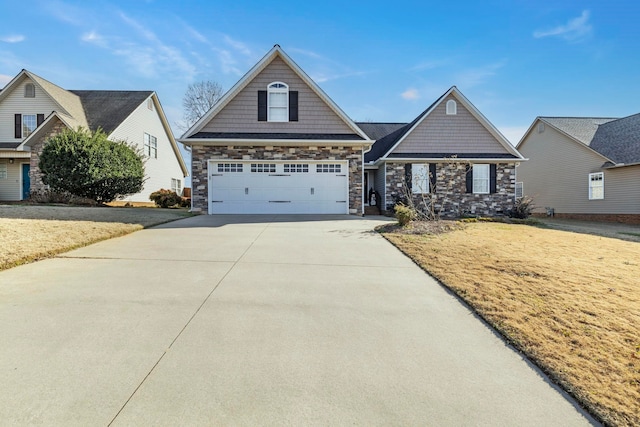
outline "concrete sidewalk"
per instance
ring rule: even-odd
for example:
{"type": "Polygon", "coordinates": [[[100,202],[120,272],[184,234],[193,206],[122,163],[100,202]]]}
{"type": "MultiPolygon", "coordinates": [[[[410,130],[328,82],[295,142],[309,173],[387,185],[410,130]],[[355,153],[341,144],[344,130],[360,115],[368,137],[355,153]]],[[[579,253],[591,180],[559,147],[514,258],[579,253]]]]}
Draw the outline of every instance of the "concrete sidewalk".
{"type": "Polygon", "coordinates": [[[593,422],[451,295],[371,229],[389,219],[340,216],[216,216],[198,216],[72,251],[60,257],[0,272],[0,336],[4,340],[0,357],[0,425],[7,425],[433,425],[533,425],[582,426],[593,422]]]}

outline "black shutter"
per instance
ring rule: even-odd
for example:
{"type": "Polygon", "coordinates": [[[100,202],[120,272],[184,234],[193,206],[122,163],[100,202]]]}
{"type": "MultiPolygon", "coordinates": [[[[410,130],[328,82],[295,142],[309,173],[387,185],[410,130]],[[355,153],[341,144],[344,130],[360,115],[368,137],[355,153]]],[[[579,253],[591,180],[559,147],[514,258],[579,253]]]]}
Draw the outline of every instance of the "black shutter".
{"type": "Polygon", "coordinates": [[[436,184],[437,180],[436,169],[436,164],[434,163],[430,163],[429,166],[429,190],[432,194],[436,192],[436,184]]]}
{"type": "Polygon", "coordinates": [[[44,114],[37,114],[37,126],[40,126],[44,121],[44,114]]]}
{"type": "Polygon", "coordinates": [[[466,193],[472,193],[473,191],[473,176],[472,165],[466,165],[466,193]]]}
{"type": "Polygon", "coordinates": [[[490,164],[490,193],[496,193],[497,189],[497,171],[496,164],[490,164]]]}
{"type": "Polygon", "coordinates": [[[405,182],[408,190],[412,190],[412,164],[406,162],[405,167],[405,182]]]}
{"type": "Polygon", "coordinates": [[[267,91],[261,90],[259,91],[258,92],[258,121],[267,121],[267,91]]]}
{"type": "Polygon", "coordinates": [[[22,119],[21,114],[15,114],[14,118],[15,130],[15,138],[21,138],[22,136],[22,119]]]}
{"type": "Polygon", "coordinates": [[[298,121],[298,91],[289,91],[289,121],[298,121]]]}

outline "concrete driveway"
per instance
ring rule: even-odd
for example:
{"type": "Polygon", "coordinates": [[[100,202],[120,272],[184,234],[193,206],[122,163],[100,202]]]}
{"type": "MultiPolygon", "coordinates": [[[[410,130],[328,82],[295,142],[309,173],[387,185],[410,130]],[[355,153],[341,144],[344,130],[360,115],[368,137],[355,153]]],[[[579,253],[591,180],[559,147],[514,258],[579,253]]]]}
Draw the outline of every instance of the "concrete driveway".
{"type": "Polygon", "coordinates": [[[403,425],[579,426],[593,422],[462,305],[385,240],[370,230],[386,219],[346,217],[202,216],[182,220],[83,248],[52,259],[0,272],[0,424],[5,425],[372,425],[403,425]]]}

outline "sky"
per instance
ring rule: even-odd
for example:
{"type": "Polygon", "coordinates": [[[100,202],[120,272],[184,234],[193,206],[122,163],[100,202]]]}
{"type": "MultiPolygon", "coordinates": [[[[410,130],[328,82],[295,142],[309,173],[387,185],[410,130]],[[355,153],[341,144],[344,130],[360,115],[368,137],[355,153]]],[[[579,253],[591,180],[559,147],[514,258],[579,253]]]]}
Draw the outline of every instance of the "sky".
{"type": "Polygon", "coordinates": [[[66,89],[107,90],[156,90],[177,138],[181,135],[182,99],[189,84],[205,80],[217,81],[227,91],[277,43],[351,118],[357,121],[409,122],[454,84],[515,146],[536,116],[566,116],[623,117],[640,112],[640,3],[631,0],[549,1],[380,1],[222,1],[118,0],[111,1],[31,0],[28,8],[21,1],[3,0],[0,4],[0,88],[24,68],[66,89]]]}

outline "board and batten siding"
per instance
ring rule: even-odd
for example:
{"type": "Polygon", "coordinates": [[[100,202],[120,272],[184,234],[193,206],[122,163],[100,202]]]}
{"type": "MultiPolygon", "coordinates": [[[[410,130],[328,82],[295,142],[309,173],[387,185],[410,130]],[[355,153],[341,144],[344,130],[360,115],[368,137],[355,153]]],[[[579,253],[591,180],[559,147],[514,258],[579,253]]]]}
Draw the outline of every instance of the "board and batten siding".
{"type": "Polygon", "coordinates": [[[39,86],[34,84],[35,88],[35,98],[24,98],[25,88],[26,83],[33,83],[30,78],[25,78],[21,83],[14,88],[0,104],[0,142],[10,143],[11,142],[22,142],[25,138],[15,138],[14,127],[15,114],[44,114],[45,118],[53,111],[60,108],[39,86]]]}
{"type": "Polygon", "coordinates": [[[509,153],[496,139],[454,96],[450,95],[439,104],[394,150],[393,154],[408,153],[509,153]],[[457,102],[457,115],[446,115],[446,102],[451,99],[457,102]]]}
{"type": "Polygon", "coordinates": [[[139,147],[144,150],[144,136],[145,132],[157,138],[157,158],[146,158],[145,173],[147,179],[141,192],[121,200],[136,202],[150,202],[149,195],[160,189],[171,189],[171,178],[179,179],[184,187],[184,178],[177,158],[161,120],[154,105],[152,110],[147,107],[146,99],[115,130],[108,137],[112,140],[125,140],[139,147]]]}
{"type": "Polygon", "coordinates": [[[386,185],[385,187],[386,182],[385,177],[386,179],[386,163],[382,163],[377,170],[375,170],[374,184],[374,188],[379,194],[380,198],[380,202],[379,204],[383,210],[385,209],[386,185]]]}
{"type": "Polygon", "coordinates": [[[631,166],[624,168],[602,169],[605,159],[582,144],[574,141],[552,127],[547,125],[542,133],[538,133],[536,122],[531,131],[519,147],[520,153],[529,160],[521,163],[518,169],[518,181],[522,181],[524,186],[524,194],[532,197],[536,207],[535,212],[544,212],[546,207],[553,208],[556,213],[569,214],[640,214],[640,190],[637,183],[640,179],[640,166],[631,166]],[[603,200],[588,200],[589,174],[603,171],[605,184],[603,200]]]}
{"type": "Polygon", "coordinates": [[[276,58],[268,65],[241,91],[203,128],[200,132],[241,132],[260,133],[271,132],[294,133],[346,133],[351,134],[355,133],[281,58],[276,58]],[[258,105],[257,94],[259,90],[267,90],[267,85],[277,81],[286,83],[291,91],[298,91],[299,122],[278,122],[258,121],[258,105]]]}

